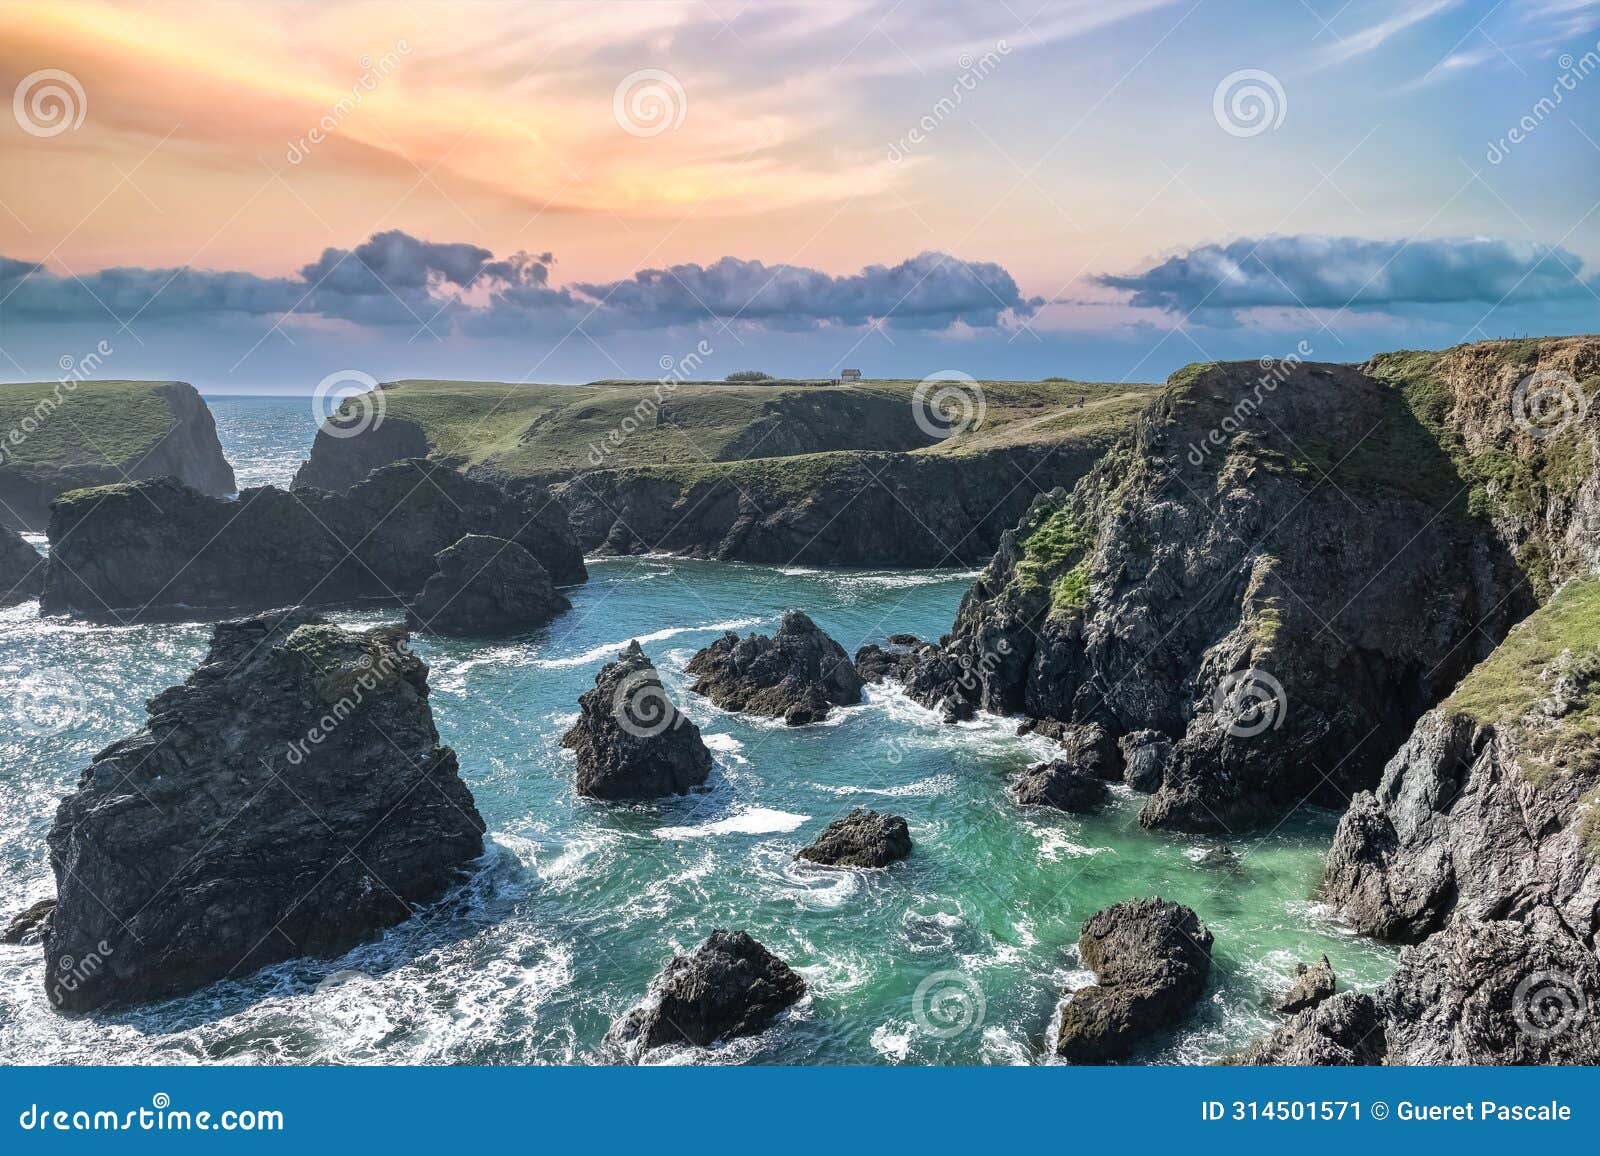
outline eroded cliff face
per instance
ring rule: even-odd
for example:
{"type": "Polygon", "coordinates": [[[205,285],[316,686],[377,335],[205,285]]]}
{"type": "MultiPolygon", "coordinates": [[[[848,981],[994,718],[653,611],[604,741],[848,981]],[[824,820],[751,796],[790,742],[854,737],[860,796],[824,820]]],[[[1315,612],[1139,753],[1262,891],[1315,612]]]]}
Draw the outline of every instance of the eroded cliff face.
{"type": "Polygon", "coordinates": [[[946,647],[922,660],[907,682],[913,695],[934,706],[958,696],[981,708],[1067,722],[1098,722],[1115,736],[1150,727],[1175,741],[1160,787],[1140,816],[1145,825],[1221,831],[1260,821],[1306,800],[1341,806],[1350,791],[1371,784],[1420,714],[1439,700],[1533,603],[1522,573],[1488,523],[1468,512],[1468,485],[1396,388],[1347,366],[1264,362],[1194,367],[1179,374],[1140,418],[1132,436],[1106,456],[1071,494],[1046,495],[1035,503],[964,600],[946,647]]]}
{"type": "Polygon", "coordinates": [[[333,419],[318,428],[307,460],[298,468],[289,488],[294,490],[316,489],[339,494],[358,483],[374,470],[401,460],[428,456],[431,448],[422,427],[403,419],[386,417],[370,426],[340,427],[333,419]]]}
{"type": "MultiPolygon", "coordinates": [[[[48,526],[51,504],[60,494],[80,488],[171,476],[207,495],[222,496],[235,492],[236,478],[222,451],[211,412],[197,390],[186,382],[170,382],[154,385],[138,384],[170,408],[170,421],[160,433],[132,447],[116,446],[113,459],[96,442],[53,447],[67,450],[58,461],[22,459],[0,465],[0,525],[42,533],[48,526]]],[[[101,391],[83,390],[82,394],[63,393],[63,400],[46,410],[40,424],[49,423],[53,440],[76,443],[79,439],[73,407],[92,404],[114,408],[120,400],[101,391]]],[[[55,382],[38,385],[39,399],[52,398],[55,382]]]]}

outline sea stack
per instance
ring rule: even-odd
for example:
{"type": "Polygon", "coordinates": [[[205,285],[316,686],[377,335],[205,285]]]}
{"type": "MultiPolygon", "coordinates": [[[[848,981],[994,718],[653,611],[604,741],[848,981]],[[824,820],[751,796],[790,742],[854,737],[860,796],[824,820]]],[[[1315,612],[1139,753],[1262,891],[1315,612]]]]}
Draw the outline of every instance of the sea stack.
{"type": "Polygon", "coordinates": [[[412,605],[408,618],[415,628],[442,634],[476,637],[488,637],[527,631],[539,626],[571,607],[569,601],[553,587],[549,574],[536,558],[517,542],[488,535],[469,534],[435,556],[437,567],[412,605]]]}
{"type": "Polygon", "coordinates": [[[696,726],[669,701],[657,671],[636,640],[631,642],[619,658],[599,671],[593,688],[579,697],[580,718],[562,738],[562,745],[575,751],[577,758],[577,794],[609,800],[639,800],[684,793],[706,781],[714,761],[696,726]]]}
{"type": "Polygon", "coordinates": [[[741,639],[731,631],[694,655],[686,669],[699,677],[691,688],[726,710],[780,718],[793,727],[824,720],[834,706],[857,704],[862,701],[862,680],[843,648],[800,610],[786,610],[774,637],[752,633],[741,639]]]}
{"type": "Polygon", "coordinates": [[[482,852],[484,825],[449,747],[441,746],[428,702],[427,667],[406,648],[406,632],[389,627],[354,634],[303,612],[219,624],[206,658],[185,683],[152,697],[145,729],[102,750],[60,805],[47,841],[59,899],[44,936],[47,994],[58,1008],[71,1013],[173,996],[292,957],[339,955],[443,896],[482,852]]]}

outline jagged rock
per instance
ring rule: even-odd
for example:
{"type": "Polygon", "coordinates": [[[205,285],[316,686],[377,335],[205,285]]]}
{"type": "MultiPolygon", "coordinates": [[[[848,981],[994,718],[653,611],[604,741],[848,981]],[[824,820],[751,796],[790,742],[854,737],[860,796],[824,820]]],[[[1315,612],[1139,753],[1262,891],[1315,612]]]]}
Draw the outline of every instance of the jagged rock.
{"type": "Polygon", "coordinates": [[[803,978],[744,931],[716,931],[693,954],[675,957],[653,983],[647,1001],[629,1013],[612,1032],[614,1041],[637,1044],[641,1051],[677,1042],[707,1047],[715,1042],[762,1031],[780,1012],[803,997],[807,988],[803,978]]]}
{"type": "Polygon", "coordinates": [[[1063,758],[1038,764],[1025,770],[1009,788],[1012,796],[1018,804],[1045,806],[1076,813],[1091,811],[1104,806],[1109,799],[1109,790],[1104,779],[1086,770],[1079,764],[1063,758]]]}
{"type": "Polygon", "coordinates": [[[1172,757],[1173,743],[1159,731],[1141,729],[1123,736],[1117,742],[1124,761],[1123,779],[1134,791],[1149,794],[1159,790],[1168,764],[1172,757]]]}
{"type": "Polygon", "coordinates": [[[349,404],[348,414],[338,410],[319,427],[307,460],[297,469],[290,486],[292,490],[316,489],[334,493],[346,491],[374,470],[405,459],[428,457],[430,448],[424,429],[414,423],[386,414],[378,421],[365,420],[376,412],[377,400],[367,404],[355,401],[349,404]],[[359,433],[351,437],[351,429],[359,429],[359,433]]]}
{"type": "Polygon", "coordinates": [[[1097,973],[1097,984],[1073,993],[1061,1011],[1056,1049],[1058,1055],[1078,1063],[1099,1063],[1126,1058],[1141,1038],[1180,1019],[1205,988],[1211,964],[1212,935],[1192,909],[1156,897],[1124,901],[1094,914],[1084,925],[1078,942],[1083,965],[1097,973]]]}
{"type": "Polygon", "coordinates": [[[235,502],[209,497],[170,479],[75,492],[56,500],[49,533],[53,544],[41,612],[127,620],[156,617],[197,617],[286,606],[397,605],[416,596],[436,570],[435,556],[468,534],[486,534],[518,542],[561,584],[582,581],[587,573],[561,504],[537,487],[510,488],[466,477],[445,463],[412,460],[378,469],[342,494],[260,487],[243,491],[235,502]]]}
{"type": "Polygon", "coordinates": [[[523,631],[538,626],[571,607],[567,599],[553,588],[548,572],[523,546],[505,539],[475,534],[466,536],[436,556],[437,571],[429,579],[411,607],[410,619],[415,627],[443,634],[485,636],[523,631]]]}
{"type": "Polygon", "coordinates": [[[920,661],[906,683],[913,698],[935,707],[954,697],[995,713],[1102,725],[1113,737],[1148,728],[1177,737],[1157,791],[1140,814],[1145,826],[1222,831],[1269,819],[1304,801],[1342,807],[1349,793],[1371,784],[1414,724],[1531,605],[1531,592],[1504,542],[1465,509],[1469,486],[1433,431],[1420,423],[1400,387],[1347,366],[1287,362],[1197,365],[1176,374],[1127,436],[1072,491],[1040,496],[964,598],[948,646],[920,661]]]}
{"type": "Polygon", "coordinates": [[[562,745],[577,752],[577,794],[611,800],[639,800],[684,793],[706,781],[714,761],[696,726],[670,702],[656,670],[637,642],[632,640],[617,660],[606,665],[596,677],[594,688],[579,697],[580,718],[562,738],[562,745]]]}
{"type": "Polygon", "coordinates": [[[52,918],[56,905],[56,899],[45,899],[37,902],[16,915],[0,935],[0,943],[11,945],[32,945],[41,942],[52,918]]]}
{"type": "Polygon", "coordinates": [[[797,853],[796,858],[827,866],[880,868],[910,855],[912,847],[908,824],[903,817],[855,808],[849,815],[833,821],[812,844],[797,853]]]}
{"type": "Polygon", "coordinates": [[[1457,911],[1475,920],[1518,919],[1538,906],[1553,905],[1567,923],[1592,938],[1600,921],[1600,834],[1600,742],[1594,738],[1600,698],[1600,578],[1569,582],[1545,606],[1516,628],[1495,653],[1468,676],[1445,703],[1423,718],[1386,768],[1376,790],[1357,794],[1338,828],[1327,858],[1324,891],[1360,931],[1385,939],[1414,943],[1439,928],[1457,911]]]}
{"type": "Polygon", "coordinates": [[[835,705],[850,705],[862,702],[862,681],[842,647],[818,628],[807,615],[797,610],[786,611],[774,637],[753,633],[741,639],[731,631],[694,655],[685,670],[698,676],[692,688],[726,710],[782,718],[789,725],[801,725],[825,719],[835,705]]]}
{"type": "Polygon", "coordinates": [[[1378,999],[1385,1015],[1389,1063],[1413,1065],[1600,1064],[1600,964],[1591,948],[1564,923],[1554,908],[1542,906],[1520,919],[1479,921],[1460,914],[1442,931],[1403,952],[1395,974],[1381,987],[1378,999]]]}
{"type": "Polygon", "coordinates": [[[1378,1065],[1383,1063],[1387,1047],[1384,1016],[1371,995],[1346,991],[1299,1012],[1288,1021],[1270,1032],[1227,1063],[1250,1065],[1318,1066],[1378,1065]]]}
{"type": "Polygon", "coordinates": [[[218,624],[207,656],[186,682],[151,698],[147,728],[102,750],[60,805],[47,839],[59,900],[45,938],[47,990],[56,1006],[69,1013],[175,995],[291,957],[339,955],[443,896],[482,852],[484,826],[450,748],[441,746],[428,703],[427,667],[405,647],[406,632],[392,627],[354,634],[303,612],[218,624]]]}
{"type": "Polygon", "coordinates": [[[1276,1003],[1276,1009],[1280,1014],[1291,1015],[1313,1008],[1334,994],[1336,987],[1336,978],[1331,964],[1325,953],[1317,963],[1309,965],[1304,962],[1297,964],[1294,982],[1287,994],[1276,1003]]]}
{"type": "Polygon", "coordinates": [[[896,633],[888,638],[888,648],[869,643],[857,649],[854,661],[855,670],[865,684],[880,684],[886,681],[902,682],[915,664],[917,653],[929,645],[913,635],[896,633]]]}
{"type": "Polygon", "coordinates": [[[38,597],[43,587],[46,564],[45,560],[19,532],[0,527],[0,606],[9,606],[38,597]]]}

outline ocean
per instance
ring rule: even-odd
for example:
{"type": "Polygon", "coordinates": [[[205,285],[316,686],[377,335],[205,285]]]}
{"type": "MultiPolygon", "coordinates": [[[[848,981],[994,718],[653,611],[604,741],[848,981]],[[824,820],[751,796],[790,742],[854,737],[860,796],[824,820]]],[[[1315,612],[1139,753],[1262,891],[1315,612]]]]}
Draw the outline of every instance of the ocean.
{"type": "MultiPolygon", "coordinates": [[[[1048,755],[1053,743],[1015,735],[1015,721],[989,717],[950,727],[893,688],[870,687],[864,705],[839,710],[822,725],[796,729],[722,711],[687,690],[684,664],[723,630],[772,632],[784,608],[801,607],[848,650],[902,631],[933,639],[947,631],[973,572],[824,570],[643,557],[592,560],[590,582],[569,592],[574,608],[534,635],[494,645],[420,637],[414,647],[430,666],[434,716],[489,827],[488,849],[458,892],[341,959],[288,962],[163,1004],[78,1019],[59,1016],[46,998],[40,949],[0,946],[0,1063],[349,1063],[578,1064],[613,1061],[601,1038],[675,953],[696,947],[714,928],[745,929],[805,976],[809,995],[760,1035],[712,1049],[662,1049],[653,1063],[1049,1063],[1054,1012],[1063,992],[1091,981],[1075,956],[1079,924],[1095,910],[1124,898],[1156,894],[1193,906],[1216,936],[1212,984],[1193,1015],[1135,1057],[1145,1063],[1206,1063],[1234,1052],[1277,1021],[1268,1002],[1288,985],[1295,963],[1327,953],[1343,987],[1371,989],[1394,968],[1393,949],[1353,936],[1314,896],[1335,814],[1309,810],[1231,844],[1232,862],[1212,866],[1214,840],[1138,828],[1139,797],[1119,785],[1107,810],[1087,818],[1014,806],[1003,791],[1009,776],[1048,755]],[[677,704],[700,726],[717,761],[708,789],[684,798],[630,807],[576,798],[572,758],[558,743],[598,670],[632,638],[644,644],[677,704]],[[833,871],[794,863],[793,854],[854,805],[903,814],[916,844],[911,858],[884,871],[833,871]]],[[[99,748],[143,726],[145,698],[184,678],[206,649],[205,624],[111,627],[41,619],[31,603],[0,612],[0,700],[10,705],[0,738],[0,919],[54,891],[44,843],[56,804],[99,748]]],[[[316,431],[308,398],[210,397],[223,444],[243,486],[288,482],[316,431]]],[[[378,612],[330,615],[352,626],[383,621],[378,612]]]]}

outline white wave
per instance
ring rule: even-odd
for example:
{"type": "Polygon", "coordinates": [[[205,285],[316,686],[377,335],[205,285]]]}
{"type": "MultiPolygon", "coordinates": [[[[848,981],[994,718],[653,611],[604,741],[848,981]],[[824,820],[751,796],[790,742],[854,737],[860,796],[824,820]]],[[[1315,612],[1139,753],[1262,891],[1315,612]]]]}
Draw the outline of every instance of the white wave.
{"type": "Polygon", "coordinates": [[[1087,857],[1106,852],[1109,848],[1091,847],[1073,841],[1063,830],[1052,828],[1036,828],[1033,832],[1039,840],[1039,860],[1053,862],[1069,859],[1087,857]]]}
{"type": "Polygon", "coordinates": [[[823,784],[810,784],[815,789],[839,796],[862,795],[871,795],[887,797],[934,797],[946,794],[957,784],[953,775],[947,773],[936,775],[907,784],[897,786],[878,788],[862,786],[835,786],[823,784]]]}
{"type": "Polygon", "coordinates": [[[894,1062],[903,1062],[908,1057],[915,1028],[912,1024],[902,1021],[890,1021],[875,1028],[870,1039],[871,1046],[880,1054],[894,1062]]]}
{"type": "Polygon", "coordinates": [[[635,635],[617,642],[608,643],[569,657],[536,660],[532,665],[542,668],[559,668],[580,666],[614,658],[625,649],[630,641],[638,641],[641,645],[659,641],[689,633],[704,632],[722,632],[742,629],[759,625],[765,619],[757,618],[745,618],[698,626],[668,628],[649,633],[635,635]]]}
{"type": "Polygon", "coordinates": [[[659,838],[679,840],[726,834],[763,834],[792,832],[809,820],[810,816],[763,808],[749,808],[719,821],[695,826],[658,827],[653,833],[659,838]]]}

